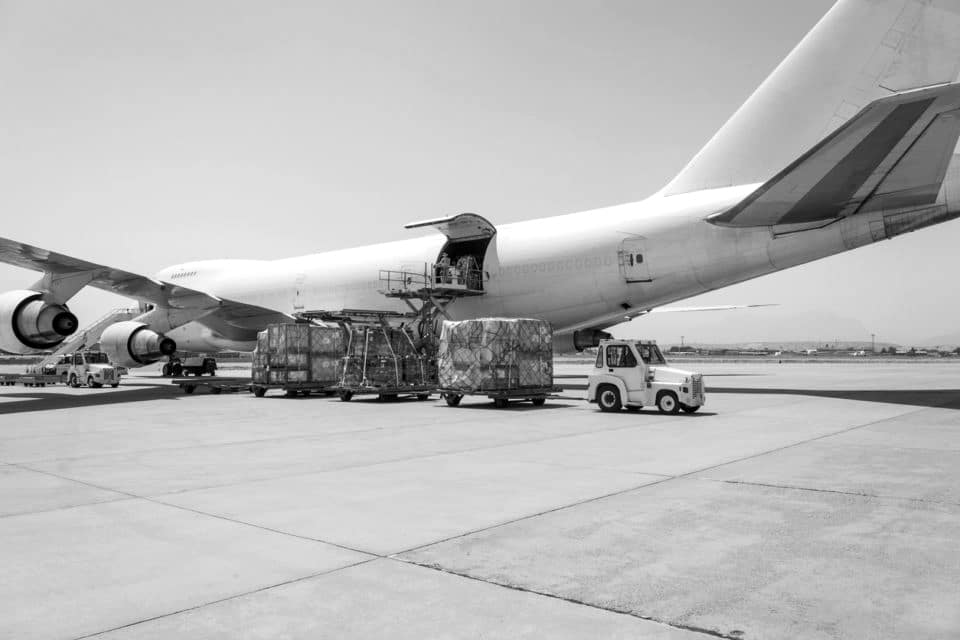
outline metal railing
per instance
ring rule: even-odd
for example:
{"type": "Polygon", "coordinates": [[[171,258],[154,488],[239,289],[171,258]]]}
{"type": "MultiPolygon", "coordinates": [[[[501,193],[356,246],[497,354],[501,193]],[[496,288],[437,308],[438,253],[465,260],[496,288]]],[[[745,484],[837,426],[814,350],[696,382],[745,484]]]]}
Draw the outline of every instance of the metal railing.
{"type": "Polygon", "coordinates": [[[380,280],[386,293],[394,294],[411,293],[423,290],[459,290],[471,292],[483,292],[483,272],[479,269],[464,269],[448,265],[424,263],[422,270],[380,270],[380,280]]]}

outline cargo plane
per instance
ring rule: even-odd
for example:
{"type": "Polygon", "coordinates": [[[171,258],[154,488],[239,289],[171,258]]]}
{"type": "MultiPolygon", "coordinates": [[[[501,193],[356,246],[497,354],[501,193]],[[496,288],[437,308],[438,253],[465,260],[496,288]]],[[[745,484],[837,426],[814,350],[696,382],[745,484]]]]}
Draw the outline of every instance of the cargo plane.
{"type": "Polygon", "coordinates": [[[960,0],[840,0],[684,169],[660,191],[643,201],[591,211],[497,226],[476,214],[458,214],[410,226],[434,226],[439,233],[425,237],[279,260],[207,260],[167,267],[151,278],[7,239],[0,239],[0,261],[43,273],[30,287],[0,294],[0,349],[21,354],[53,349],[79,325],[66,302],[86,285],[141,301],[141,315],[108,326],[100,342],[114,361],[131,367],[154,362],[179,347],[195,351],[252,350],[257,332],[270,323],[289,320],[300,310],[372,309],[406,311],[404,300],[384,298],[377,265],[395,269],[467,259],[481,275],[475,285],[483,294],[459,299],[446,308],[451,317],[505,316],[542,318],[553,323],[557,350],[596,346],[607,328],[673,302],[960,217],[960,0]]]}

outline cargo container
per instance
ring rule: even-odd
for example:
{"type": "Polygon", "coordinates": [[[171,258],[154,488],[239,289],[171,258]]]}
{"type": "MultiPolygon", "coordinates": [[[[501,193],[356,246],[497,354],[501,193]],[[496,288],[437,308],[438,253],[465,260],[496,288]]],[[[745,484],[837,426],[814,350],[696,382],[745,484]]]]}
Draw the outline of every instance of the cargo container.
{"type": "Polygon", "coordinates": [[[510,400],[531,400],[535,406],[542,406],[548,396],[560,389],[553,385],[553,365],[552,328],[548,322],[534,319],[494,318],[446,322],[442,325],[438,356],[440,390],[449,406],[457,406],[465,395],[484,395],[494,400],[498,407],[506,406],[510,400]]]}
{"type": "Polygon", "coordinates": [[[346,350],[341,362],[337,387],[341,400],[348,401],[358,394],[376,394],[383,400],[393,400],[402,395],[412,395],[423,401],[437,388],[437,374],[436,361],[427,343],[421,340],[406,328],[393,327],[384,323],[375,324],[346,325],[346,350]]]}
{"type": "Polygon", "coordinates": [[[310,323],[273,324],[258,334],[257,346],[254,352],[251,369],[251,386],[255,396],[262,397],[268,389],[283,389],[288,396],[307,395],[313,392],[333,392],[338,382],[340,364],[345,353],[347,329],[336,325],[321,325],[310,323]]]}

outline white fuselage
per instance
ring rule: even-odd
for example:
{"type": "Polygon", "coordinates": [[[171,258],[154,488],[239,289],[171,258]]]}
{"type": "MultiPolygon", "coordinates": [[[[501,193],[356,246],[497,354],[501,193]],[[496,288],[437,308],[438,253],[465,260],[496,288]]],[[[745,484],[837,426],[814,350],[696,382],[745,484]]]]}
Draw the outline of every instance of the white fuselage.
{"type": "MultiPolygon", "coordinates": [[[[757,188],[755,184],[667,197],[657,195],[643,201],[592,211],[502,225],[487,249],[482,269],[488,274],[482,296],[458,299],[448,307],[448,314],[457,319],[485,316],[532,317],[549,320],[556,329],[590,327],[590,322],[627,309],[648,309],[883,239],[881,214],[853,216],[819,229],[777,235],[771,227],[740,229],[717,226],[705,220],[708,216],[729,209],[757,188]],[[624,251],[643,253],[643,266],[624,263],[624,251]]],[[[222,297],[287,313],[303,310],[367,309],[408,311],[403,301],[384,297],[379,276],[380,269],[422,269],[424,263],[434,263],[447,238],[437,235],[280,260],[212,260],[175,265],[160,272],[157,278],[222,297]]],[[[168,333],[185,350],[252,349],[252,343],[234,341],[193,322],[168,333]]]]}

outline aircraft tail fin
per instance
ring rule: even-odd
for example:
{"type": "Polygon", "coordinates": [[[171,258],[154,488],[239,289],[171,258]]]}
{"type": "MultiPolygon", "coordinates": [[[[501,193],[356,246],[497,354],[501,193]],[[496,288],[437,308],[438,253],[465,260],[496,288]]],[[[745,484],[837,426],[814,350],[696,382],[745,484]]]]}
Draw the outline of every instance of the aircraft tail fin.
{"type": "Polygon", "coordinates": [[[839,129],[877,100],[917,89],[956,82],[960,73],[960,0],[840,0],[745,103],[663,191],[664,196],[706,189],[767,182],[774,174],[839,129]]]}

